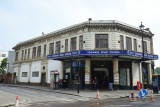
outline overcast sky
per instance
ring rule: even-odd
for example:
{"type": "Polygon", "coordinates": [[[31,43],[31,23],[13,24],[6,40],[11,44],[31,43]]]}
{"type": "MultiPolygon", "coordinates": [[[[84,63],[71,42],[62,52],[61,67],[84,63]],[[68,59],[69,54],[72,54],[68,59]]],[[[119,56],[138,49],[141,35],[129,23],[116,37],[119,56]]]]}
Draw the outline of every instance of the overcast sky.
{"type": "MultiPolygon", "coordinates": [[[[160,0],[0,0],[0,38],[1,36],[0,43],[0,49],[3,51],[7,51],[12,50],[13,46],[22,41],[30,39],[34,37],[41,36],[42,32],[47,33],[69,26],[75,24],[83,22],[88,20],[88,18],[92,18],[92,20],[117,20],[134,26],[139,27],[141,20],[146,28],[150,28],[151,31],[155,34],[154,39],[154,53],[160,55],[160,32],[159,28],[160,24],[160,0]]],[[[154,62],[156,62],[156,67],[160,65],[160,61],[158,60],[154,62]]]]}

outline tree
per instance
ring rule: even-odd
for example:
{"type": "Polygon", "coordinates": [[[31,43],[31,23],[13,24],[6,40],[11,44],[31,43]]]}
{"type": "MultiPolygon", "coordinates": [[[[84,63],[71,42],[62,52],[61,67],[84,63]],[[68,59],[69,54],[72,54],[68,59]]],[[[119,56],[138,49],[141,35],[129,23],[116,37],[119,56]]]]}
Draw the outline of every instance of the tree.
{"type": "Polygon", "coordinates": [[[5,71],[6,73],[7,60],[7,58],[4,58],[1,62],[0,69],[0,73],[4,74],[5,71]]]}
{"type": "Polygon", "coordinates": [[[160,67],[156,67],[155,71],[154,69],[155,73],[156,74],[160,74],[160,67]]]}

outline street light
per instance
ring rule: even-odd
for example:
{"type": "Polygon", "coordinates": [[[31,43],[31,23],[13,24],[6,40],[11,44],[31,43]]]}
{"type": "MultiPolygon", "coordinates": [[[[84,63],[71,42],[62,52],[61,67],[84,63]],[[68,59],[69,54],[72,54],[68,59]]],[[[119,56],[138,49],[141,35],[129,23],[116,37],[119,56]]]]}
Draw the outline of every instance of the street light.
{"type": "MultiPolygon", "coordinates": [[[[144,44],[143,37],[143,33],[142,34],[142,50],[143,54],[142,65],[142,79],[143,77],[143,73],[144,61],[144,44]]],[[[141,32],[143,32],[143,31],[145,26],[142,24],[142,21],[141,24],[139,27],[141,32]]],[[[142,87],[144,87],[143,81],[145,80],[142,80],[142,87]]]]}
{"type": "MultiPolygon", "coordinates": [[[[144,43],[143,38],[143,33],[142,35],[142,43],[143,55],[143,62],[144,60],[144,44],[143,41],[144,43]]],[[[140,27],[139,25],[140,31],[144,32],[143,31],[145,26],[143,24],[142,26],[142,21],[140,27]]]]}
{"type": "Polygon", "coordinates": [[[79,95],[79,87],[80,83],[79,78],[80,80],[79,75],[79,70],[80,64],[80,60],[78,58],[77,62],[78,72],[78,81],[77,86],[78,84],[77,88],[77,92],[79,95]]]}

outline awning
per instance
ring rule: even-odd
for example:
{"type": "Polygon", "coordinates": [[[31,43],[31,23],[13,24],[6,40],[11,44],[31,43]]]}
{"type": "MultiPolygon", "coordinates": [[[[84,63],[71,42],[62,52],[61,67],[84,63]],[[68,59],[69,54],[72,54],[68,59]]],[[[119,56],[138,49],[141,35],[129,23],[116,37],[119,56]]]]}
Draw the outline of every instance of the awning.
{"type": "Polygon", "coordinates": [[[103,58],[101,57],[107,58],[107,57],[111,58],[116,57],[121,58],[134,59],[141,60],[139,59],[150,60],[156,60],[158,59],[158,55],[150,54],[144,54],[144,55],[143,57],[143,53],[139,52],[137,52],[126,50],[78,50],[80,51],[75,51],[63,53],[57,54],[48,55],[47,58],[47,59],[60,60],[71,59],[84,58],[91,57],[92,59],[92,57],[96,58],[94,57],[100,58],[98,57],[103,58]]]}

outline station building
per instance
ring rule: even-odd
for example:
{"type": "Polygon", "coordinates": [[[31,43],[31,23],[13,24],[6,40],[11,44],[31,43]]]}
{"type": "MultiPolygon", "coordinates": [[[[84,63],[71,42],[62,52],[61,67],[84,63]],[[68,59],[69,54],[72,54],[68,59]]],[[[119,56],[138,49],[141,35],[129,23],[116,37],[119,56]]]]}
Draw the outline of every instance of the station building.
{"type": "Polygon", "coordinates": [[[153,38],[154,34],[148,29],[141,30],[137,27],[132,26],[118,21],[112,20],[93,20],[89,19],[88,21],[64,28],[57,31],[42,35],[38,37],[19,43],[12,48],[15,50],[15,60],[13,69],[14,75],[14,79],[20,84],[47,85],[54,85],[59,77],[63,82],[62,84],[64,88],[75,88],[79,79],[81,89],[82,88],[92,88],[94,78],[96,77],[98,81],[98,88],[103,89],[107,89],[109,83],[112,83],[120,88],[125,89],[130,89],[136,86],[138,81],[142,83],[147,87],[150,87],[152,84],[152,76],[154,68],[154,60],[158,59],[158,55],[155,55],[153,49],[153,38]]]}

